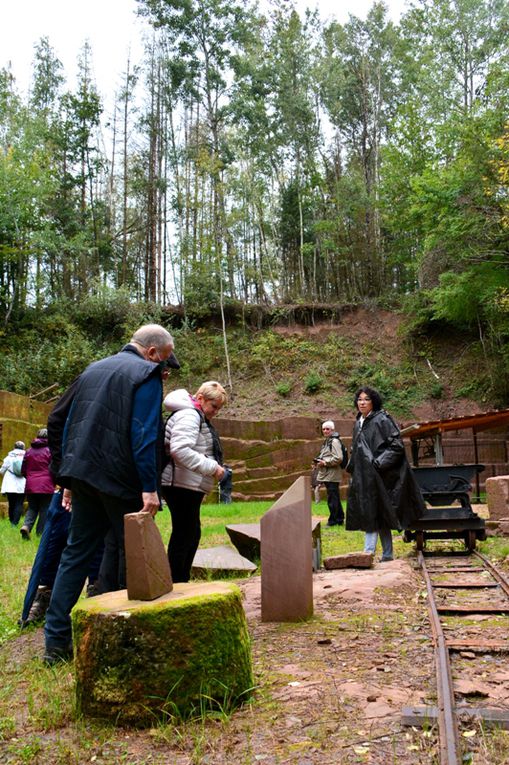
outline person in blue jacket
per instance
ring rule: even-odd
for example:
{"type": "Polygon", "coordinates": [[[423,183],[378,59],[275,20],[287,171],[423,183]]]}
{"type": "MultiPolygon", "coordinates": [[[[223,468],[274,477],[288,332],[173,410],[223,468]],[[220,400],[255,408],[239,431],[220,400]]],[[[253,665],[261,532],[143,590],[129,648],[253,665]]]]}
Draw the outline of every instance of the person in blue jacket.
{"type": "Polygon", "coordinates": [[[138,329],[119,353],[90,364],[78,378],[63,431],[59,477],[64,487],[62,504],[72,510],[67,546],[63,551],[46,617],[44,661],[49,664],[72,657],[72,641],[70,611],[77,601],[85,583],[88,568],[108,531],[115,536],[120,558],[119,569],[125,568],[123,535],[125,513],[150,512],[153,516],[160,509],[159,480],[161,469],[163,374],[173,354],[174,343],[171,334],[159,324],[148,324],[138,329]]]}

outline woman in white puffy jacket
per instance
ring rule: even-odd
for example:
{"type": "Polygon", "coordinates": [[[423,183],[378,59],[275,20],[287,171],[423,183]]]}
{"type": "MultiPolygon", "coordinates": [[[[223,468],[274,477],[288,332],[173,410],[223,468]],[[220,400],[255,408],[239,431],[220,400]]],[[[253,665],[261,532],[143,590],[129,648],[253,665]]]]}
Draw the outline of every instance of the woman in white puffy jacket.
{"type": "Polygon", "coordinates": [[[14,448],[6,455],[0,468],[0,473],[3,477],[2,483],[0,491],[7,496],[8,504],[8,512],[11,525],[16,526],[18,525],[22,512],[24,499],[26,478],[21,475],[21,466],[25,453],[25,445],[23,441],[16,441],[14,448]]]}
{"type": "Polygon", "coordinates": [[[171,511],[172,529],[168,547],[168,557],[174,582],[189,582],[192,563],[201,538],[200,508],[205,494],[211,491],[214,485],[214,479],[221,480],[225,472],[222,462],[222,452],[219,438],[210,421],[227,401],[226,391],[218,382],[209,381],[202,384],[194,396],[181,388],[166,395],[164,406],[171,414],[167,421],[165,429],[165,450],[168,461],[162,472],[162,494],[171,511]]]}

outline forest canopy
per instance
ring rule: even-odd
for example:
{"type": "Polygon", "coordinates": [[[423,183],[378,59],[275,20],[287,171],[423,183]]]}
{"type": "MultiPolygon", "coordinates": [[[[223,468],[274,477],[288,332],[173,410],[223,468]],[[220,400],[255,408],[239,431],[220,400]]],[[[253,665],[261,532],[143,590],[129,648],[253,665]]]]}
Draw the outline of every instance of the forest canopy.
{"type": "Polygon", "coordinates": [[[91,74],[92,49],[86,43],[79,56],[79,77],[74,90],[67,87],[65,73],[47,37],[36,43],[29,93],[22,97],[10,70],[0,69],[0,313],[4,334],[19,326],[27,314],[62,305],[75,312],[106,290],[119,290],[132,303],[179,305],[190,320],[226,304],[351,303],[392,298],[411,300],[416,321],[443,321],[473,329],[499,361],[501,375],[509,372],[509,114],[509,6],[506,0],[414,0],[397,25],[389,20],[384,3],[374,3],[365,20],[351,16],[345,24],[322,20],[315,11],[299,15],[290,1],[278,0],[265,6],[233,0],[138,0],[139,11],[154,28],[142,62],[127,60],[112,114],[106,114],[91,74]]]}

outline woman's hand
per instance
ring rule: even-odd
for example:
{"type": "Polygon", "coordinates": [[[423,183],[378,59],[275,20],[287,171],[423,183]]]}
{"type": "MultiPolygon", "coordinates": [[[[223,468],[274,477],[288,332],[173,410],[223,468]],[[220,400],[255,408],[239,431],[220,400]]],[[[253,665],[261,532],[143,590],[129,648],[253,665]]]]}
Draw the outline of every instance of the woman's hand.
{"type": "Polygon", "coordinates": [[[224,467],[220,465],[218,465],[214,473],[214,476],[216,480],[220,481],[224,476],[226,471],[224,467]]]}

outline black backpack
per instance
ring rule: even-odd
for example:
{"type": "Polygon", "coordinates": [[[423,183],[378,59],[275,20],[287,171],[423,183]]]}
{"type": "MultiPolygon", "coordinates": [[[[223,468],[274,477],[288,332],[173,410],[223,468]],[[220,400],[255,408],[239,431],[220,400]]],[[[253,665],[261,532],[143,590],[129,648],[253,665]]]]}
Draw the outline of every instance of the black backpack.
{"type": "Polygon", "coordinates": [[[345,469],[348,463],[348,451],[347,449],[340,438],[338,438],[338,439],[340,443],[342,454],[342,460],[340,466],[343,469],[345,469]]]}

